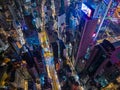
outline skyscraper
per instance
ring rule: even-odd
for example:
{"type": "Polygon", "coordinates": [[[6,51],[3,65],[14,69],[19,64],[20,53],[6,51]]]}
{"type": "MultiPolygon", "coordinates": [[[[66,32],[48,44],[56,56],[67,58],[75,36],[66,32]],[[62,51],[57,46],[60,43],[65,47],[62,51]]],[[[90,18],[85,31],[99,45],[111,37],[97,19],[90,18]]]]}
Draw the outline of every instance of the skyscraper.
{"type": "Polygon", "coordinates": [[[95,31],[97,23],[98,20],[96,19],[89,20],[85,19],[87,20],[81,20],[83,21],[80,27],[83,28],[81,30],[82,36],[79,44],[79,48],[77,54],[76,60],[77,60],[82,57],[84,57],[84,56],[86,53],[86,51],[88,47],[92,41],[92,37],[95,31]],[[84,26],[84,24],[85,24],[85,25],[84,26]]]}
{"type": "Polygon", "coordinates": [[[105,40],[100,44],[95,46],[91,52],[90,58],[89,59],[86,65],[86,69],[85,69],[87,72],[89,76],[94,76],[96,72],[103,63],[110,57],[111,53],[111,52],[115,50],[115,48],[109,41],[105,40]]]}

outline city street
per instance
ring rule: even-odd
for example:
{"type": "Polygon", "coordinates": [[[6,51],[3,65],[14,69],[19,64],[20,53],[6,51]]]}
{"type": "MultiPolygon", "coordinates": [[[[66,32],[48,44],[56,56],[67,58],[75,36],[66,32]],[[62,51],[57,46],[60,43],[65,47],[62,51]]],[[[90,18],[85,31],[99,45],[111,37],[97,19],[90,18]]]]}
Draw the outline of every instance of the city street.
{"type": "Polygon", "coordinates": [[[120,1],[118,0],[0,0],[0,73],[0,90],[120,90],[120,84],[119,80],[120,74],[120,57],[119,53],[120,49],[120,1]]]}

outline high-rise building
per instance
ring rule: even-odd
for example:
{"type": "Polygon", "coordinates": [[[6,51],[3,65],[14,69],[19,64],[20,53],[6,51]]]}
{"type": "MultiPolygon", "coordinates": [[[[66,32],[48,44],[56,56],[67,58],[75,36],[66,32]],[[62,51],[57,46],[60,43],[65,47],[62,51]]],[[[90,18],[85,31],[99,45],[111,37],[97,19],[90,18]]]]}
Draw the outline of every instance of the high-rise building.
{"type": "Polygon", "coordinates": [[[82,33],[82,36],[79,44],[79,48],[78,48],[77,57],[76,58],[77,61],[79,58],[84,57],[84,55],[86,54],[86,51],[88,47],[91,44],[93,38],[92,36],[93,36],[94,33],[95,32],[96,26],[97,25],[97,19],[88,20],[86,19],[86,20],[82,20],[81,22],[84,24],[81,24],[80,28],[81,27],[81,33],[82,33]],[[85,24],[85,25],[84,25],[85,24]]]}
{"type": "Polygon", "coordinates": [[[90,58],[89,59],[86,65],[86,69],[85,69],[87,72],[89,76],[94,77],[94,75],[95,75],[97,71],[106,60],[110,57],[111,53],[111,52],[115,50],[115,48],[109,41],[105,40],[100,44],[95,46],[91,52],[90,58]]]}
{"type": "MultiPolygon", "coordinates": [[[[97,72],[94,78],[95,82],[99,83],[101,86],[102,87],[104,87],[110,84],[110,83],[114,83],[117,82],[117,79],[120,75],[120,71],[118,67],[117,66],[117,65],[111,63],[110,58],[104,65],[103,64],[101,69],[99,69],[99,72],[97,72]]],[[[117,83],[116,84],[117,86],[117,83]]]]}

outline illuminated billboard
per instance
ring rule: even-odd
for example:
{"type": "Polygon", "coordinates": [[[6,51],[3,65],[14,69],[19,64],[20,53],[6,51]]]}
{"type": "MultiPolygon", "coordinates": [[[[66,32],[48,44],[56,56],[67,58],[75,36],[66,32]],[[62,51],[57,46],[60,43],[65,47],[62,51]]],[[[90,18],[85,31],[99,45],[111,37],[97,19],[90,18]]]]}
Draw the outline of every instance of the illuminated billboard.
{"type": "Polygon", "coordinates": [[[90,17],[89,18],[93,15],[93,11],[94,11],[92,8],[87,5],[83,3],[82,2],[82,6],[81,9],[84,14],[88,16],[86,17],[90,17]]]}

